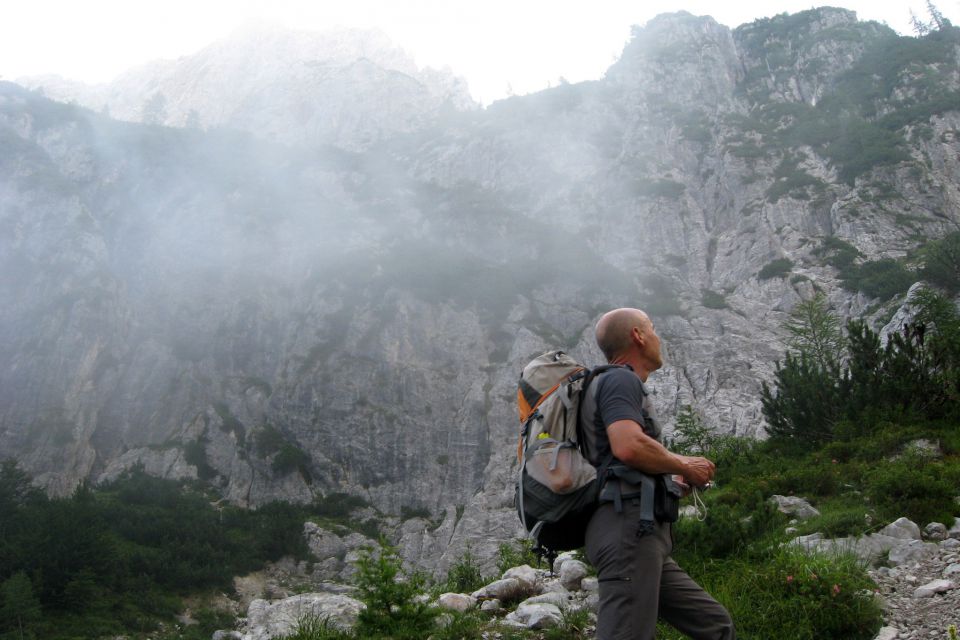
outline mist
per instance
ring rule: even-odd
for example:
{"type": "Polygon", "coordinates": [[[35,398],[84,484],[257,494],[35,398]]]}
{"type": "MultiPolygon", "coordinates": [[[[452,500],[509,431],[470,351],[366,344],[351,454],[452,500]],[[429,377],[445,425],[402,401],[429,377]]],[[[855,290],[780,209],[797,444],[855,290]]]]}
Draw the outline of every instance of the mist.
{"type": "Polygon", "coordinates": [[[836,234],[874,258],[902,256],[918,237],[941,237],[957,217],[956,158],[930,140],[958,127],[955,111],[934,111],[930,138],[903,140],[932,159],[924,182],[887,159],[859,169],[822,139],[803,138],[874,60],[854,52],[809,69],[801,65],[820,46],[793,27],[825,30],[837,51],[869,52],[900,37],[843,9],[821,9],[729,29],[706,17],[671,13],[634,30],[630,41],[602,79],[558,86],[479,107],[452,72],[419,68],[377,33],[343,32],[334,38],[272,29],[240,32],[193,55],[129,71],[111,84],[90,88],[48,78],[0,85],[0,244],[0,456],[15,456],[51,493],[68,494],[82,480],[105,481],[138,464],[159,477],[205,480],[230,502],[251,507],[279,498],[303,502],[334,491],[360,495],[381,509],[414,508],[452,519],[457,504],[510,509],[502,494],[516,437],[515,378],[524,361],[548,348],[564,348],[599,363],[591,329],[600,313],[617,306],[641,306],[655,318],[669,360],[653,386],[666,416],[688,403],[721,433],[763,435],[758,390],[784,349],[783,318],[795,302],[820,287],[845,315],[887,314],[886,303],[846,289],[817,250],[823,237],[836,234]],[[932,210],[908,228],[892,228],[860,187],[881,174],[902,182],[903,200],[932,210]],[[278,471],[276,450],[260,445],[278,434],[298,463],[278,471]],[[781,52],[780,71],[768,73],[767,49],[781,52]],[[787,260],[788,272],[767,278],[765,267],[787,260]]]}

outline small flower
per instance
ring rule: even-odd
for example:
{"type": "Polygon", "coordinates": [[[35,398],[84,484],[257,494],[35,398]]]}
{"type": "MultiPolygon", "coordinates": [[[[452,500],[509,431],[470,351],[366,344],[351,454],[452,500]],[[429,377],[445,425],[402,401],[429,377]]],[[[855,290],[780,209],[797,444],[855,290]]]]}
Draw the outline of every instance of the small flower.
{"type": "Polygon", "coordinates": [[[838,464],[838,460],[837,459],[833,459],[831,460],[832,464],[838,464]]]}
{"type": "Polygon", "coordinates": [[[839,584],[834,584],[832,588],[833,597],[834,596],[838,595],[840,593],[841,589],[839,584]]]}
{"type": "Polygon", "coordinates": [[[792,575],[787,575],[786,577],[786,581],[788,584],[793,582],[794,578],[792,575]]]}

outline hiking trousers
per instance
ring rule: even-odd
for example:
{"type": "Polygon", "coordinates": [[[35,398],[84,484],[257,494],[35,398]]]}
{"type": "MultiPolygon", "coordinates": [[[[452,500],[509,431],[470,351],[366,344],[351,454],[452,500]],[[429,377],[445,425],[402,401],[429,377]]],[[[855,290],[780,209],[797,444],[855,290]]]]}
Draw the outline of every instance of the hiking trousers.
{"type": "Polygon", "coordinates": [[[657,523],[655,531],[638,538],[640,515],[640,498],[631,498],[623,501],[623,511],[617,514],[612,503],[601,504],[589,523],[586,534],[586,553],[589,560],[598,571],[599,597],[597,640],[653,640],[658,617],[695,640],[732,640],[736,637],[734,627],[728,611],[700,587],[670,558],[672,539],[670,525],[657,523]]]}

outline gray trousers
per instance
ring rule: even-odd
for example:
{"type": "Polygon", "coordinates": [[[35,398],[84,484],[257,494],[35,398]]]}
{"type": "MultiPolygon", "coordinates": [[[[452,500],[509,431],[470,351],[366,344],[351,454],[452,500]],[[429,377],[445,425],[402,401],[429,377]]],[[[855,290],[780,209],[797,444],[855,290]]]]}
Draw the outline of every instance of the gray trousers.
{"type": "Polygon", "coordinates": [[[586,534],[586,553],[589,560],[598,571],[600,598],[596,640],[653,640],[658,617],[695,640],[733,640],[735,636],[733,623],[727,610],[700,587],[671,559],[672,537],[669,524],[657,524],[654,532],[641,537],[636,536],[640,517],[640,499],[623,500],[623,513],[617,513],[612,503],[602,504],[590,521],[586,534]]]}

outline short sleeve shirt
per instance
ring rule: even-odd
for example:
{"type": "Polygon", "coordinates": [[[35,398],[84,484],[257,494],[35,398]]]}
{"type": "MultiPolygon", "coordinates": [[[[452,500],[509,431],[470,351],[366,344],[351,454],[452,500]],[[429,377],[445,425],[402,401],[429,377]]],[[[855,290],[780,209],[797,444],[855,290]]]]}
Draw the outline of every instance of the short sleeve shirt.
{"type": "Polygon", "coordinates": [[[595,404],[591,403],[594,408],[593,420],[586,424],[594,430],[588,440],[595,443],[591,462],[598,465],[611,452],[606,430],[611,424],[621,420],[631,420],[641,425],[647,435],[660,441],[661,429],[655,417],[654,410],[647,391],[643,383],[630,367],[616,367],[601,374],[596,382],[595,404]]]}

